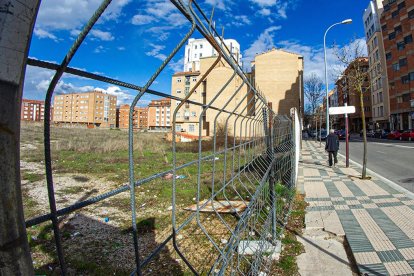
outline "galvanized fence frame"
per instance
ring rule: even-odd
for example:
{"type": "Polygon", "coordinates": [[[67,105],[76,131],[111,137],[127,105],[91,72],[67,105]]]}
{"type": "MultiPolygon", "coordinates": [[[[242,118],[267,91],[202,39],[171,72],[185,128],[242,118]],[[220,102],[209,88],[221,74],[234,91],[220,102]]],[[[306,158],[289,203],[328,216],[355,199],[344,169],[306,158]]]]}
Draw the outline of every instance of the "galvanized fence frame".
{"type": "Polygon", "coordinates": [[[182,251],[176,235],[193,222],[209,242],[217,257],[212,264],[207,274],[232,274],[253,275],[270,272],[271,255],[280,248],[280,238],[288,217],[297,175],[299,124],[296,111],[293,118],[275,114],[265,97],[253,84],[240,67],[212,24],[212,18],[208,18],[196,1],[170,0],[176,7],[190,22],[191,26],[186,34],[162,63],[143,87],[97,74],[69,67],[70,62],[94,25],[112,1],[104,0],[85,26],[60,64],[53,63],[29,58],[27,64],[56,71],[47,91],[45,101],[44,136],[46,179],[51,212],[26,221],[26,228],[49,220],[52,222],[57,254],[63,276],[66,272],[66,266],[58,222],[59,217],[129,190],[130,194],[131,219],[136,269],[132,272],[142,276],[142,269],[162,251],[168,243],[172,242],[174,248],[187,267],[197,276],[200,272],[197,267],[193,265],[187,253],[182,251]],[[50,131],[51,124],[50,120],[51,100],[57,84],[64,73],[75,75],[136,90],[138,93],[131,105],[129,117],[129,184],[100,195],[58,210],[56,205],[51,158],[50,131]],[[174,109],[172,127],[173,168],[142,179],[136,179],[134,173],[134,150],[133,113],[135,107],[145,93],[181,101],[174,109]],[[139,250],[140,243],[137,229],[136,188],[169,173],[173,173],[172,182],[172,232],[150,255],[143,259],[139,250]],[[198,80],[186,97],[182,98],[148,89],[195,30],[208,40],[218,54],[216,60],[198,80]],[[187,103],[202,107],[202,112],[199,117],[199,128],[198,159],[178,166],[176,136],[177,112],[187,103]],[[196,210],[183,221],[176,221],[176,180],[177,170],[194,165],[198,165],[196,210]],[[233,74],[210,101],[206,104],[197,102],[190,97],[220,61],[233,70],[233,74]],[[236,225],[229,225],[223,215],[217,209],[216,205],[212,204],[213,214],[217,222],[221,224],[228,234],[226,244],[220,244],[207,228],[201,218],[204,208],[220,196],[219,205],[228,204],[238,219],[236,225]],[[214,110],[215,114],[212,139],[213,153],[206,155],[203,149],[202,128],[204,115],[214,110]],[[211,173],[212,187],[210,198],[203,201],[200,192],[202,185],[203,162],[212,162],[213,166],[211,173]],[[243,82],[223,104],[220,97],[236,77],[243,82]],[[224,149],[218,149],[216,145],[218,128],[223,119],[225,132],[224,149]],[[231,193],[235,193],[247,208],[241,211],[232,206],[231,193]],[[223,176],[216,175],[216,156],[223,156],[223,176]],[[239,103],[230,108],[229,103],[240,96],[239,103]],[[243,87],[248,90],[243,96],[243,87]]]}

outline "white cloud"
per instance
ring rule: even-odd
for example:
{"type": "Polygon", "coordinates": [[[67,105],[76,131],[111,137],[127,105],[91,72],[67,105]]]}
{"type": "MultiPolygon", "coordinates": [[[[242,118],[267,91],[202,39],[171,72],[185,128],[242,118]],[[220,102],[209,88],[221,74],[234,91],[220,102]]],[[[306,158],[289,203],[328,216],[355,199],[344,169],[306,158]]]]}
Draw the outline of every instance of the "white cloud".
{"type": "Polygon", "coordinates": [[[248,16],[244,15],[236,15],[238,16],[234,16],[234,19],[230,21],[229,21],[227,25],[229,26],[233,25],[234,26],[239,27],[247,25],[251,25],[252,23],[248,16]]]}
{"type": "Polygon", "coordinates": [[[184,58],[182,58],[176,61],[171,60],[168,65],[173,72],[179,72],[183,70],[184,58]]]}
{"type": "MultiPolygon", "coordinates": [[[[276,43],[282,49],[302,55],[304,58],[304,76],[306,77],[314,73],[323,80],[325,79],[324,66],[324,52],[323,47],[311,47],[306,45],[302,45],[296,41],[290,41],[287,40],[276,43]]],[[[340,73],[345,69],[343,64],[340,62],[335,54],[335,50],[331,47],[327,47],[327,53],[326,57],[328,69],[328,81],[332,86],[340,73]]],[[[366,45],[365,40],[362,38],[356,40],[349,44],[342,46],[344,48],[348,49],[350,48],[354,50],[355,44],[359,44],[362,49],[364,54],[366,54],[366,45]]]]}
{"type": "Polygon", "coordinates": [[[252,2],[255,4],[256,4],[262,7],[267,7],[276,5],[277,1],[275,0],[249,0],[252,2]]]}
{"type": "Polygon", "coordinates": [[[151,43],[150,45],[153,49],[152,50],[145,53],[147,56],[151,56],[163,61],[168,57],[164,54],[163,54],[159,52],[166,48],[162,45],[156,45],[151,43]]]}
{"type": "Polygon", "coordinates": [[[264,8],[260,10],[259,13],[260,15],[265,16],[269,16],[271,14],[271,10],[267,8],[264,8]]]}
{"type": "Polygon", "coordinates": [[[134,15],[131,21],[132,24],[135,25],[144,25],[149,24],[155,21],[157,21],[155,17],[149,15],[137,14],[138,15],[134,15]]]}
{"type": "Polygon", "coordinates": [[[90,35],[103,41],[110,41],[114,40],[114,38],[110,32],[103,31],[95,29],[93,29],[92,31],[91,29],[90,35]]]}
{"type": "Polygon", "coordinates": [[[107,51],[107,48],[103,47],[105,46],[100,45],[98,46],[94,49],[94,53],[103,53],[107,51]]]}
{"type": "Polygon", "coordinates": [[[255,55],[259,54],[272,48],[275,46],[274,41],[274,32],[281,29],[281,26],[273,26],[264,30],[264,32],[260,34],[258,38],[251,44],[249,48],[244,51],[244,61],[249,63],[253,60],[255,55]]]}
{"type": "Polygon", "coordinates": [[[116,48],[120,51],[124,51],[127,49],[123,46],[119,46],[116,48]]]}
{"type": "Polygon", "coordinates": [[[226,1],[226,2],[223,0],[206,0],[205,3],[215,7],[216,8],[221,10],[225,10],[229,8],[227,7],[226,6],[227,3],[230,7],[231,1],[226,1]]]}
{"type": "Polygon", "coordinates": [[[40,28],[35,28],[34,31],[35,36],[37,36],[39,38],[47,38],[51,39],[55,41],[58,41],[58,38],[56,36],[49,32],[40,28]]]}
{"type": "MultiPolygon", "coordinates": [[[[106,89],[97,87],[98,88],[94,88],[94,90],[99,91],[115,96],[117,96],[117,105],[126,104],[131,104],[135,97],[136,96],[131,94],[126,90],[122,90],[120,87],[116,86],[108,86],[106,89]]],[[[143,100],[140,100],[138,104],[138,105],[142,105],[143,104],[143,100]]]]}
{"type": "Polygon", "coordinates": [[[145,27],[144,32],[150,33],[155,40],[162,41],[166,40],[170,35],[171,31],[184,26],[189,26],[188,20],[184,17],[170,1],[166,0],[152,0],[145,3],[143,8],[135,15],[132,17],[131,22],[133,24],[140,27],[145,27]],[[150,25],[149,28],[145,25],[150,25]],[[153,25],[150,24],[157,23],[153,25]]]}
{"type": "MultiPolygon", "coordinates": [[[[64,1],[48,0],[42,0],[36,22],[36,28],[39,28],[50,33],[60,30],[65,30],[72,31],[81,29],[90,18],[102,2],[101,0],[68,0],[64,1]]],[[[116,20],[121,16],[123,7],[127,5],[132,0],[114,0],[107,8],[99,21],[100,23],[112,20],[116,20]]]]}

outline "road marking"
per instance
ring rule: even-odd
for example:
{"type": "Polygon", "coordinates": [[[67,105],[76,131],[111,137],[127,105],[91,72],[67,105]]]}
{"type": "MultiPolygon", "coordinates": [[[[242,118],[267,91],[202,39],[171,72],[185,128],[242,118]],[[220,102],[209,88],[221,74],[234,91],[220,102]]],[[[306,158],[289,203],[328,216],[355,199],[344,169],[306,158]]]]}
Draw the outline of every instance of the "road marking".
{"type": "MultiPolygon", "coordinates": [[[[406,146],[393,144],[386,143],[372,142],[367,141],[371,144],[375,144],[388,146],[392,147],[407,148],[414,149],[414,147],[410,146],[406,146]]],[[[364,140],[360,139],[354,139],[352,140],[361,141],[361,142],[364,140]]]]}
{"type": "Polygon", "coordinates": [[[385,154],[387,153],[380,151],[376,151],[379,153],[385,154]]]}

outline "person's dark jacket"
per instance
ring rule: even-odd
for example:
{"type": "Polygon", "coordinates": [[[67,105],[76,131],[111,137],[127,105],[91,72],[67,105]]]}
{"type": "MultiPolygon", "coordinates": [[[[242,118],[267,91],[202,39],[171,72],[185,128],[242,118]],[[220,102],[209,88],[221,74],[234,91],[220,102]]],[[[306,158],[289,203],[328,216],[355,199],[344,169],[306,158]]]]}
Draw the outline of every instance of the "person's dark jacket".
{"type": "Polygon", "coordinates": [[[339,140],[336,134],[334,133],[332,133],[327,136],[326,141],[325,150],[328,151],[338,151],[339,149],[339,140]]]}

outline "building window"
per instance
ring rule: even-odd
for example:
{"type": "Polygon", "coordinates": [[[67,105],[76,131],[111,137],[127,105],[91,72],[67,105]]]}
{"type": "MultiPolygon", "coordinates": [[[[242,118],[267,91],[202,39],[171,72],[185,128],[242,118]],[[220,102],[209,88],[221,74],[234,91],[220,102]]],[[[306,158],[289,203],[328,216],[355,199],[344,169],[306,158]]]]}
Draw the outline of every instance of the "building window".
{"type": "Polygon", "coordinates": [[[391,53],[386,53],[386,60],[390,60],[392,57],[392,53],[390,52],[391,53]]]}
{"type": "Polygon", "coordinates": [[[197,54],[195,52],[194,57],[195,58],[197,58],[197,54]]]}
{"type": "Polygon", "coordinates": [[[405,37],[404,38],[404,43],[407,44],[414,42],[413,41],[412,34],[409,35],[405,37]]]}
{"type": "Polygon", "coordinates": [[[181,92],[181,90],[177,89],[176,92],[178,94],[182,93],[181,92]]]}
{"type": "Polygon", "coordinates": [[[404,59],[400,59],[399,62],[399,66],[402,67],[407,65],[407,58],[402,58],[404,59]]]}
{"type": "Polygon", "coordinates": [[[409,75],[405,75],[407,76],[403,76],[401,77],[401,81],[404,85],[405,84],[409,83],[409,75]]]}
{"type": "Polygon", "coordinates": [[[195,45],[194,48],[197,49],[197,45],[195,45]]]}
{"type": "Polygon", "coordinates": [[[394,71],[399,71],[400,70],[399,63],[396,63],[392,65],[394,71]]]}
{"type": "Polygon", "coordinates": [[[385,24],[381,26],[383,32],[384,31],[387,29],[387,25],[385,24]]]}
{"type": "Polygon", "coordinates": [[[395,32],[393,32],[388,35],[389,40],[391,40],[395,39],[395,32]]]}
{"type": "Polygon", "coordinates": [[[191,115],[192,117],[196,117],[196,112],[194,111],[192,111],[191,115]]]}
{"type": "Polygon", "coordinates": [[[196,79],[198,78],[194,77],[192,78],[193,82],[196,82],[198,80],[196,79]]]}
{"type": "Polygon", "coordinates": [[[203,44],[200,44],[200,49],[204,48],[203,47],[203,44]]]}
{"type": "Polygon", "coordinates": [[[199,55],[200,59],[202,57],[202,53],[200,53],[199,55]]]}
{"type": "Polygon", "coordinates": [[[409,19],[413,19],[414,17],[414,9],[408,12],[408,17],[409,19]]]}
{"type": "Polygon", "coordinates": [[[396,35],[402,32],[402,26],[400,25],[394,28],[394,30],[396,35]]]}
{"type": "Polygon", "coordinates": [[[392,18],[394,18],[398,16],[399,12],[397,9],[396,11],[392,12],[392,18]]]}
{"type": "Polygon", "coordinates": [[[400,51],[404,49],[405,48],[405,44],[404,41],[400,41],[402,42],[398,42],[397,45],[397,49],[400,51]]]}
{"type": "Polygon", "coordinates": [[[400,10],[404,8],[406,6],[404,1],[398,4],[398,10],[400,10]]]}
{"type": "Polygon", "coordinates": [[[177,78],[177,82],[180,83],[181,83],[181,78],[177,78]]]}
{"type": "Polygon", "coordinates": [[[189,132],[194,132],[195,130],[195,126],[192,124],[190,124],[189,127],[189,132]]]}
{"type": "Polygon", "coordinates": [[[408,76],[409,76],[409,80],[412,81],[414,81],[414,72],[410,72],[408,76]]]}

